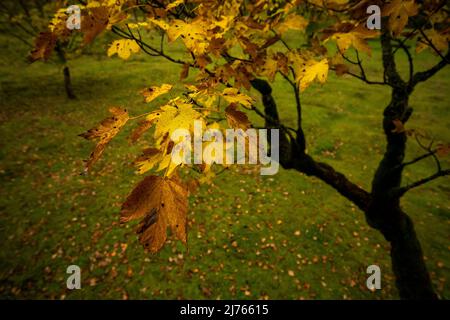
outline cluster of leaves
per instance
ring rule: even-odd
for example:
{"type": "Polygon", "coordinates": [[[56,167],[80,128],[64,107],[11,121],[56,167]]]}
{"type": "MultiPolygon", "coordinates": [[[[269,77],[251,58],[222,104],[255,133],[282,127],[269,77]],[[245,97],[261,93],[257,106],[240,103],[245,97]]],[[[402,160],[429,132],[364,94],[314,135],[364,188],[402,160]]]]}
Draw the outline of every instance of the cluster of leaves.
{"type": "MultiPolygon", "coordinates": [[[[182,128],[192,132],[194,120],[200,121],[205,128],[226,129],[218,119],[226,119],[228,126],[245,130],[251,126],[246,114],[238,108],[265,116],[254,105],[254,100],[248,93],[254,79],[265,78],[271,83],[278,73],[287,80],[298,94],[310,87],[314,82],[325,83],[330,69],[339,75],[348,74],[367,81],[358,52],[371,55],[367,40],[379,36],[379,31],[368,30],[365,26],[367,15],[365,11],[368,5],[379,4],[394,37],[416,38],[418,52],[428,48],[439,51],[448,45],[448,13],[435,14],[441,4],[439,1],[427,1],[420,5],[412,0],[375,1],[321,0],[305,1],[301,0],[289,1],[274,0],[262,1],[231,0],[223,1],[182,0],[170,1],[138,1],[98,0],[86,2],[82,7],[81,31],[65,29],[66,18],[64,8],[57,12],[48,31],[39,35],[32,55],[33,59],[46,59],[54,46],[54,41],[82,34],[84,46],[90,43],[102,32],[110,30],[121,38],[110,44],[108,56],[116,54],[123,59],[129,59],[132,54],[144,52],[152,56],[161,56],[181,66],[180,79],[185,81],[192,67],[198,70],[192,84],[186,84],[184,92],[156,109],[145,114],[130,117],[124,108],[111,108],[112,116],[82,135],[87,139],[97,139],[98,143],[86,163],[86,172],[98,160],[110,140],[131,120],[144,118],[131,134],[131,141],[137,141],[147,130],[154,129],[152,143],[135,162],[140,173],[154,172],[137,185],[122,207],[122,221],[142,219],[138,229],[141,241],[152,253],[160,250],[166,240],[166,229],[170,227],[179,240],[186,242],[187,183],[182,181],[178,172],[182,165],[171,162],[171,153],[175,143],[170,137],[175,130],[182,128]],[[163,48],[165,36],[170,43],[176,42],[184,44],[187,59],[182,60],[169,56],[163,48]],[[413,20],[432,16],[432,26],[421,34],[416,28],[404,33],[413,20]],[[303,46],[287,44],[283,37],[287,32],[298,32],[306,39],[303,46]],[[160,45],[153,45],[143,40],[142,33],[161,34],[160,45]],[[346,56],[354,51],[358,54],[356,63],[346,56]],[[324,45],[329,42],[335,43],[337,50],[331,50],[324,45]],[[358,75],[351,69],[360,66],[362,74],[358,75]]],[[[146,103],[151,103],[158,97],[172,90],[173,84],[154,85],[141,91],[146,103]]],[[[189,169],[208,177],[214,176],[210,165],[190,165],[189,169]]]]}

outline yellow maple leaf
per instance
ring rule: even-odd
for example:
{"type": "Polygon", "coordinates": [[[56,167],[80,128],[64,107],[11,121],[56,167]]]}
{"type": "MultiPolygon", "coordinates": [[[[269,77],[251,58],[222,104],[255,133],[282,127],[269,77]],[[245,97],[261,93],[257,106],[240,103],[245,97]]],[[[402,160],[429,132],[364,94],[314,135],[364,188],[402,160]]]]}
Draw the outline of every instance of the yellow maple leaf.
{"type": "Polygon", "coordinates": [[[394,36],[399,35],[403,30],[407,24],[410,16],[414,16],[418,14],[418,6],[414,0],[395,0],[387,4],[383,8],[382,16],[389,16],[389,20],[388,22],[389,28],[392,32],[394,36]]]}
{"type": "Polygon", "coordinates": [[[68,18],[67,8],[62,8],[57,10],[53,17],[50,21],[48,27],[51,32],[58,35],[60,37],[64,37],[64,35],[68,35],[70,32],[66,25],[68,18]]]}
{"type": "Polygon", "coordinates": [[[206,52],[206,48],[209,46],[211,38],[207,36],[207,32],[211,26],[216,26],[213,24],[209,25],[209,22],[197,19],[189,23],[182,20],[176,19],[172,20],[169,24],[163,21],[154,19],[149,19],[149,21],[166,31],[169,42],[172,42],[176,40],[180,37],[187,48],[195,54],[198,55],[202,55],[206,52]]]}
{"type": "Polygon", "coordinates": [[[307,20],[301,16],[294,14],[289,14],[286,18],[275,27],[275,29],[279,34],[283,34],[290,29],[304,31],[308,24],[308,20],[307,20]]]}
{"type": "Polygon", "coordinates": [[[297,81],[299,82],[300,90],[302,91],[305,89],[316,79],[323,84],[327,79],[328,72],[329,68],[328,59],[323,59],[318,62],[314,60],[307,61],[305,66],[301,69],[297,75],[297,81]]]}
{"type": "MultiPolygon", "coordinates": [[[[174,145],[174,141],[168,138],[167,134],[160,145],[160,148],[148,148],[144,150],[142,155],[135,160],[135,164],[138,168],[138,172],[141,174],[155,168],[156,173],[165,169],[164,176],[172,176],[178,166],[183,164],[178,162],[173,161],[172,152],[174,145]]],[[[177,141],[178,143],[182,141],[177,141]]]]}
{"type": "Polygon", "coordinates": [[[201,114],[195,110],[191,104],[179,100],[179,99],[175,99],[166,105],[162,107],[158,110],[159,115],[156,121],[156,125],[155,129],[154,136],[158,143],[161,143],[166,136],[170,136],[175,130],[180,129],[185,129],[191,131],[193,130],[194,121],[201,118],[201,114]]]}
{"type": "Polygon", "coordinates": [[[145,102],[149,103],[150,102],[159,96],[168,92],[172,89],[173,86],[169,84],[163,84],[160,86],[154,86],[145,89],[140,92],[145,98],[145,102]]]}
{"type": "Polygon", "coordinates": [[[252,98],[247,95],[242,93],[236,88],[225,88],[222,93],[222,95],[228,103],[238,103],[243,105],[244,107],[249,108],[251,107],[253,100],[252,98]]]}
{"type": "Polygon", "coordinates": [[[269,81],[273,82],[275,78],[276,73],[278,70],[278,61],[272,58],[268,58],[264,61],[266,62],[261,66],[260,71],[261,69],[260,75],[263,76],[267,77],[269,80],[269,81]]]}
{"type": "Polygon", "coordinates": [[[146,148],[148,149],[143,150],[143,154],[136,159],[135,163],[138,168],[138,172],[141,174],[146,172],[150,170],[155,167],[157,163],[161,161],[163,155],[161,151],[159,149],[155,148],[146,148]]]}
{"type": "Polygon", "coordinates": [[[158,167],[156,171],[158,172],[161,171],[165,170],[164,175],[165,176],[170,177],[177,171],[175,171],[177,167],[181,165],[182,164],[176,163],[174,162],[171,153],[164,155],[160,162],[158,167]]]}
{"type": "Polygon", "coordinates": [[[185,2],[185,0],[177,0],[173,2],[172,2],[167,5],[165,9],[167,10],[165,11],[168,11],[176,7],[185,2]]]}
{"type": "Polygon", "coordinates": [[[341,52],[344,53],[351,47],[352,47],[361,52],[366,52],[370,57],[371,53],[371,50],[366,40],[367,39],[376,37],[379,33],[375,30],[370,30],[360,25],[348,32],[338,32],[333,34],[329,39],[337,41],[335,42],[341,52]]]}
{"type": "Polygon", "coordinates": [[[131,55],[131,53],[135,53],[139,52],[140,48],[136,41],[134,40],[124,39],[120,39],[122,40],[117,40],[113,42],[109,48],[107,53],[110,58],[113,54],[117,54],[121,59],[127,60],[131,55]]]}
{"type": "Polygon", "coordinates": [[[147,177],[137,185],[127,198],[122,206],[121,213],[121,221],[126,222],[135,219],[143,218],[136,230],[140,241],[144,247],[153,253],[158,252],[163,246],[167,238],[167,228],[170,228],[172,232],[182,243],[187,244],[187,239],[186,226],[187,222],[188,194],[187,189],[175,178],[167,178],[152,175],[147,177]]]}
{"type": "MultiPolygon", "coordinates": [[[[175,141],[171,140],[172,137],[164,139],[161,147],[162,153],[159,164],[156,170],[157,172],[164,170],[164,176],[171,177],[175,173],[176,168],[183,165],[183,160],[188,156],[190,157],[191,154],[184,154],[185,149],[181,148],[177,150],[177,154],[175,157],[172,153],[173,149],[181,146],[180,143],[185,142],[189,142],[188,148],[188,152],[191,152],[190,137],[181,136],[175,141]]],[[[167,137],[169,136],[167,133],[167,137]]]]}
{"type": "Polygon", "coordinates": [[[131,29],[137,29],[141,27],[148,27],[148,23],[146,22],[139,22],[137,23],[128,23],[127,26],[131,29]]]}

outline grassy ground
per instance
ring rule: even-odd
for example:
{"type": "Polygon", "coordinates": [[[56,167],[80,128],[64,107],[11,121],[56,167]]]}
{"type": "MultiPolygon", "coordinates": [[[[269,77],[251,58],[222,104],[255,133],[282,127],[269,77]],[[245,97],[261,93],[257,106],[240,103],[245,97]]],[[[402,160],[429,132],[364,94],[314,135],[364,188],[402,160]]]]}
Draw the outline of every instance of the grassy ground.
{"type": "MultiPolygon", "coordinates": [[[[95,56],[74,59],[70,61],[77,101],[68,101],[63,93],[61,71],[58,65],[38,63],[29,66],[20,59],[24,52],[17,49],[16,44],[2,37],[0,77],[1,94],[0,205],[0,298],[13,298],[122,299],[212,298],[331,299],[367,299],[398,298],[390,268],[389,247],[381,236],[367,226],[361,212],[323,183],[295,172],[281,170],[276,176],[262,177],[255,168],[240,167],[219,176],[212,185],[203,186],[190,200],[189,225],[189,251],[174,241],[168,243],[158,255],[145,254],[135,237],[132,226],[118,226],[119,206],[134,184],[141,179],[129,164],[142,146],[130,147],[125,140],[129,128],[113,141],[91,175],[81,177],[82,160],[88,156],[93,145],[76,136],[106,117],[108,106],[125,106],[133,115],[148,109],[137,92],[150,84],[178,82],[180,69],[168,62],[139,55],[127,62],[95,56]],[[367,265],[378,264],[382,271],[382,289],[371,293],[365,286],[367,265]],[[75,263],[82,268],[82,290],[66,290],[66,267],[75,263]]],[[[330,163],[366,189],[370,189],[370,181],[385,146],[380,124],[382,111],[389,99],[389,89],[382,87],[368,86],[353,79],[331,77],[327,84],[310,88],[302,97],[309,152],[319,159],[330,163]]],[[[448,179],[441,179],[411,192],[403,199],[403,205],[415,222],[435,288],[441,297],[448,298],[450,269],[448,179]]],[[[449,68],[415,90],[410,104],[416,109],[407,127],[428,130],[440,142],[449,138],[450,129],[449,68]]],[[[287,84],[279,78],[273,87],[283,120],[294,127],[295,111],[293,97],[287,84]]],[[[405,183],[434,172],[434,164],[431,160],[421,162],[406,172],[405,183]]],[[[367,62],[368,74],[375,78],[381,74],[379,50],[375,50],[372,62],[367,62]]],[[[420,69],[432,65],[436,59],[430,53],[416,57],[420,69]]],[[[407,155],[408,160],[420,154],[419,148],[410,140],[407,155]]]]}

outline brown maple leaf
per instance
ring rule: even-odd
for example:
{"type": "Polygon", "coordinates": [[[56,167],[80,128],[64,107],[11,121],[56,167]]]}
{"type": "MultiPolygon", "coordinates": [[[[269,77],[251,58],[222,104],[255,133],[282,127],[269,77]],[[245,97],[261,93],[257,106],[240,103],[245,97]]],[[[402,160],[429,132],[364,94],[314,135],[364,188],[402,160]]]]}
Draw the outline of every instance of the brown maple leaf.
{"type": "Polygon", "coordinates": [[[33,62],[41,59],[44,60],[48,60],[56,44],[57,40],[56,36],[51,32],[41,32],[36,39],[34,48],[31,52],[28,58],[30,62],[33,62]]]}
{"type": "Polygon", "coordinates": [[[84,133],[78,135],[88,140],[98,140],[98,144],[96,146],[94,150],[91,154],[85,165],[85,171],[89,170],[94,163],[99,159],[103,152],[106,146],[117,134],[120,130],[126,123],[128,121],[129,117],[127,110],[118,107],[114,107],[109,110],[113,115],[112,117],[109,117],[103,120],[100,124],[84,133]]]}
{"type": "Polygon", "coordinates": [[[246,129],[250,128],[251,124],[246,114],[246,113],[237,110],[237,104],[233,103],[232,103],[225,109],[225,113],[227,121],[230,127],[237,129],[248,130],[246,129]]]}
{"type": "Polygon", "coordinates": [[[139,236],[140,242],[151,252],[156,253],[161,249],[167,238],[167,229],[169,226],[177,238],[185,244],[187,243],[187,235],[186,231],[188,202],[187,200],[188,192],[178,179],[152,175],[146,177],[135,187],[122,206],[121,215],[121,221],[126,222],[135,219],[143,218],[139,224],[136,231],[139,236]]]}

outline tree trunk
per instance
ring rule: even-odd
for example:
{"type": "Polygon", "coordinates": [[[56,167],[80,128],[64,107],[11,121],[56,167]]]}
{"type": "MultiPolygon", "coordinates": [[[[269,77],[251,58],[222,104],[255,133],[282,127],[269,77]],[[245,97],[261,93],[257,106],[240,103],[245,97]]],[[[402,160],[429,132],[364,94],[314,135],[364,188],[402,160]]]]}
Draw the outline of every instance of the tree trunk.
{"type": "Polygon", "coordinates": [[[409,216],[401,210],[399,196],[391,192],[400,187],[407,139],[406,133],[395,125],[393,121],[400,121],[403,125],[410,117],[412,110],[408,105],[409,92],[400,86],[393,89],[391,101],[384,111],[383,126],[387,141],[386,151],[375,174],[372,184],[372,198],[370,206],[365,213],[368,224],[382,233],[391,246],[392,269],[396,277],[396,283],[401,299],[436,299],[437,297],[433,290],[430,278],[424,260],[421,246],[415,232],[413,223],[409,216]]]}
{"type": "Polygon", "coordinates": [[[392,267],[394,273],[396,277],[396,283],[401,299],[436,299],[437,295],[433,291],[431,280],[424,261],[422,249],[416,234],[412,220],[400,207],[400,195],[394,191],[400,188],[401,184],[407,137],[403,125],[407,122],[413,111],[408,103],[409,97],[413,90],[412,79],[406,83],[400,76],[397,70],[394,54],[392,47],[390,31],[384,27],[381,36],[382,55],[385,78],[392,89],[391,101],[384,111],[382,124],[387,143],[385,153],[376,171],[372,182],[371,203],[365,213],[368,224],[382,233],[386,240],[390,242],[392,267]]]}
{"type": "Polygon", "coordinates": [[[64,65],[63,72],[64,80],[64,84],[66,95],[69,99],[76,99],[76,97],[74,93],[71,81],[70,68],[66,65],[67,61],[64,50],[62,48],[60,43],[58,42],[56,45],[55,49],[57,53],[61,63],[64,65]]]}
{"type": "Polygon", "coordinates": [[[73,91],[73,89],[71,81],[70,71],[68,66],[64,66],[63,72],[64,78],[64,85],[67,97],[70,99],[76,99],[76,97],[73,91]]]}

